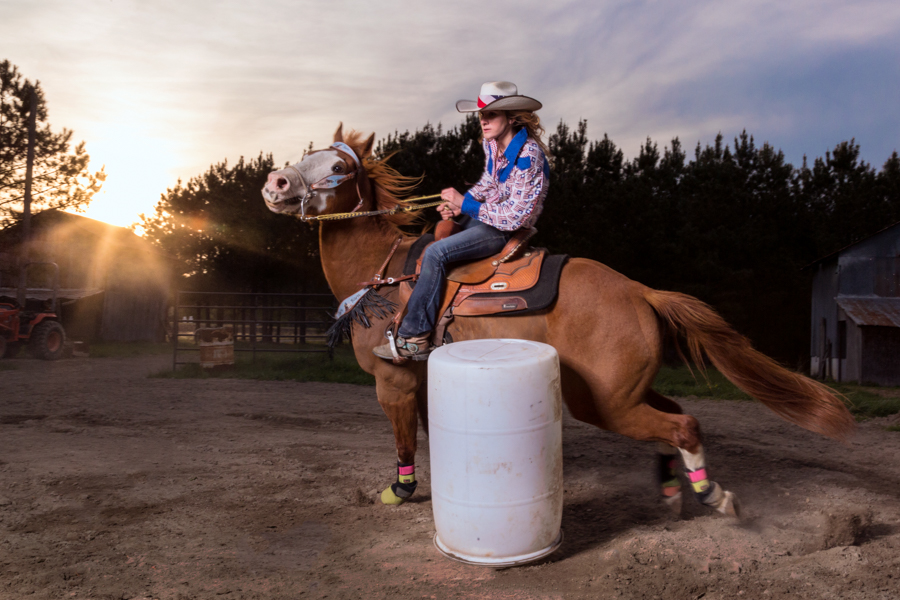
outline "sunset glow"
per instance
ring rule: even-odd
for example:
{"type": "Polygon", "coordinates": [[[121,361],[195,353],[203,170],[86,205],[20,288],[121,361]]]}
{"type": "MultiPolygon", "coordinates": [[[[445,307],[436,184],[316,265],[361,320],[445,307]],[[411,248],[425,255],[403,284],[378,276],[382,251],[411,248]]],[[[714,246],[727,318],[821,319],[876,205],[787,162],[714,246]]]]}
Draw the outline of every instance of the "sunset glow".
{"type": "Polygon", "coordinates": [[[149,123],[142,123],[138,115],[120,115],[114,119],[98,125],[89,147],[91,158],[91,167],[94,171],[105,166],[107,178],[102,191],[96,195],[84,215],[115,225],[127,226],[135,222],[138,213],[151,213],[161,194],[176,182],[178,175],[178,167],[182,160],[178,155],[173,141],[153,134],[149,123]]]}
{"type": "Polygon", "coordinates": [[[454,101],[474,97],[483,81],[507,79],[543,102],[542,118],[551,133],[560,120],[573,127],[586,118],[590,140],[608,135],[630,157],[648,137],[664,145],[677,136],[686,148],[711,143],[720,132],[728,143],[743,130],[783,151],[791,163],[823,155],[837,144],[855,137],[864,158],[879,167],[900,144],[900,118],[895,108],[900,69],[900,3],[834,0],[785,3],[733,2],[726,6],[710,1],[681,3],[574,0],[564,3],[520,2],[512,12],[506,6],[465,1],[452,4],[406,3],[388,11],[379,3],[357,4],[349,12],[315,1],[269,0],[251,5],[203,2],[157,5],[147,3],[51,0],[7,6],[0,21],[0,55],[18,66],[24,77],[42,82],[53,129],[73,129],[73,141],[85,140],[95,170],[105,165],[108,180],[86,213],[94,218],[125,226],[152,209],[166,189],[206,171],[213,164],[272,152],[277,164],[298,160],[309,143],[326,144],[338,123],[382,137],[432,123],[452,127],[461,121],[454,101]]]}

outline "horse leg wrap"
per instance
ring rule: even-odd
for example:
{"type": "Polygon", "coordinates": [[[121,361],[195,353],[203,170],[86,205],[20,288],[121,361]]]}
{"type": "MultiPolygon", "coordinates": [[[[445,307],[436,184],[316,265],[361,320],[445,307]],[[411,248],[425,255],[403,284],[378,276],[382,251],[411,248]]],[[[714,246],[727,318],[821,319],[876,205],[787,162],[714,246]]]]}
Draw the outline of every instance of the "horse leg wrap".
{"type": "Polygon", "coordinates": [[[398,480],[382,492],[381,499],[383,504],[394,505],[398,505],[403,503],[412,496],[416,489],[417,485],[415,478],[415,468],[414,464],[407,464],[398,462],[398,480]]]}
{"type": "Polygon", "coordinates": [[[662,495],[665,497],[672,497],[679,493],[681,488],[681,483],[678,477],[677,468],[677,457],[673,454],[664,454],[660,453],[658,456],[658,480],[662,489],[662,495]]]}
{"type": "Polygon", "coordinates": [[[688,472],[696,497],[701,503],[714,509],[723,514],[736,517],[740,517],[740,505],[737,496],[732,492],[726,491],[717,483],[713,481],[709,481],[704,468],[697,471],[688,472]]]}
{"type": "Polygon", "coordinates": [[[695,471],[688,470],[687,474],[694,492],[698,500],[703,504],[710,505],[718,499],[716,494],[721,495],[721,487],[714,483],[711,485],[704,467],[695,471]]]}
{"type": "Polygon", "coordinates": [[[678,476],[677,465],[677,451],[669,446],[661,443],[659,450],[658,457],[657,477],[661,490],[663,502],[667,505],[674,515],[680,515],[682,507],[682,501],[681,482],[678,476]]]}
{"type": "Polygon", "coordinates": [[[737,496],[732,492],[726,491],[718,484],[709,480],[706,472],[704,452],[701,445],[694,454],[681,449],[686,471],[697,499],[703,504],[714,508],[720,513],[731,516],[740,517],[740,506],[737,496]]]}

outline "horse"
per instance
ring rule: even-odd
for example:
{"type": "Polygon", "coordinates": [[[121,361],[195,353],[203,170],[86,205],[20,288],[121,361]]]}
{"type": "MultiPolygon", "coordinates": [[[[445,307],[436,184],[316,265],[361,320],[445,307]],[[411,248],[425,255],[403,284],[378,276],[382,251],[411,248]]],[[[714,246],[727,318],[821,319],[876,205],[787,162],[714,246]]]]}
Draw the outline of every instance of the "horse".
{"type": "MultiPolygon", "coordinates": [[[[701,503],[725,515],[740,517],[739,498],[708,477],[699,421],[674,401],[651,389],[662,362],[664,336],[674,335],[686,344],[691,360],[702,369],[706,359],[731,382],[788,421],[808,430],[845,442],[856,423],[836,392],[823,384],[785,368],[757,350],[710,306],[687,294],[652,289],[596,261],[572,257],[562,268],[555,302],[543,310],[519,315],[456,317],[447,328],[453,341],[492,338],[516,338],[546,343],[557,349],[563,399],[574,419],[635,439],[658,442],[659,497],[675,512],[680,512],[682,495],[676,457],[680,454],[693,493],[701,503]]],[[[275,213],[298,215],[309,221],[347,211],[364,215],[373,210],[382,213],[360,218],[319,221],[319,245],[323,272],[334,295],[341,301],[353,295],[378,272],[386,279],[401,277],[401,268],[416,237],[403,232],[415,217],[405,210],[401,196],[410,192],[417,180],[404,176],[373,155],[374,133],[367,138],[355,130],[345,135],[340,124],[332,147],[308,152],[299,163],[270,173],[261,193],[268,208],[275,213]]],[[[378,402],[392,424],[398,458],[398,479],[381,494],[382,503],[402,504],[415,489],[414,466],[419,418],[427,432],[426,362],[395,364],[372,355],[372,348],[383,343],[392,316],[380,310],[363,323],[353,323],[351,334],[353,350],[361,368],[375,377],[378,402]],[[407,495],[397,493],[397,482],[406,482],[407,495]]],[[[379,286],[377,292],[384,300],[397,301],[397,286],[379,286]]]]}

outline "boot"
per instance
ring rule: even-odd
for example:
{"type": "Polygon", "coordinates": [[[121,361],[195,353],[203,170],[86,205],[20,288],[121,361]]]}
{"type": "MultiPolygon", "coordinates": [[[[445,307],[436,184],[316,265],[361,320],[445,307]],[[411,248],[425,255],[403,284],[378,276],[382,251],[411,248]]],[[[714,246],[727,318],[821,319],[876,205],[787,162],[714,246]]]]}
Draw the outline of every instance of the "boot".
{"type": "Polygon", "coordinates": [[[398,358],[402,360],[409,359],[416,361],[421,361],[426,360],[433,348],[430,342],[430,333],[406,338],[399,337],[394,340],[394,349],[390,340],[386,343],[373,349],[373,353],[377,356],[384,359],[394,361],[398,358]]]}

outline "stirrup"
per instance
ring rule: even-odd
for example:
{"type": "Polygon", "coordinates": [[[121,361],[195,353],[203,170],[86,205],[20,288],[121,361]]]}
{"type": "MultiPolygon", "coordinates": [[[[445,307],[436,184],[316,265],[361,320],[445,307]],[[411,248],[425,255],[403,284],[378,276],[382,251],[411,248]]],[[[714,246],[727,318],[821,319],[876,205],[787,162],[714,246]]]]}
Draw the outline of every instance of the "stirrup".
{"type": "Polygon", "coordinates": [[[409,342],[399,337],[395,338],[392,331],[390,329],[385,333],[388,343],[373,349],[373,353],[377,356],[387,360],[391,360],[396,364],[404,364],[407,360],[420,361],[425,361],[432,350],[432,346],[424,347],[424,345],[409,342]],[[390,355],[387,354],[385,347],[390,349],[390,355]]]}

